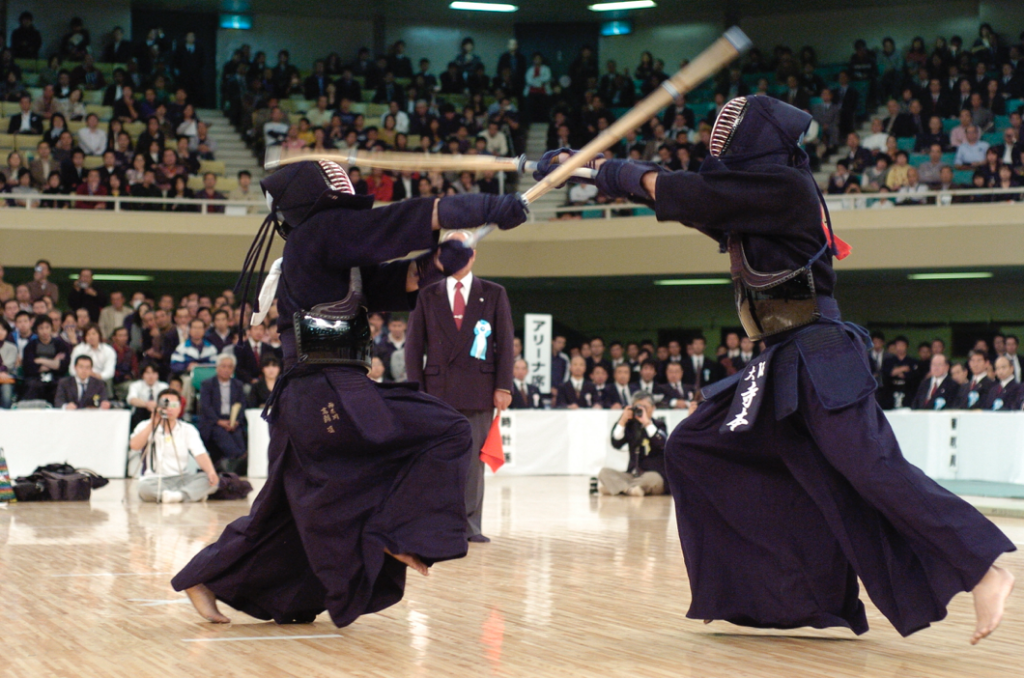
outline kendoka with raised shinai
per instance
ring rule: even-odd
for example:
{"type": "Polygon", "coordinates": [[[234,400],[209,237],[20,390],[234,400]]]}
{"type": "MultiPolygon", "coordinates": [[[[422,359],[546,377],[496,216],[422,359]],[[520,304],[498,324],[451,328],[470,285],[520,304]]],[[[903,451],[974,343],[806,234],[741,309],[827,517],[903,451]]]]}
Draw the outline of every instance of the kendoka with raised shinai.
{"type": "Polygon", "coordinates": [[[462,557],[467,553],[465,485],[469,464],[476,459],[468,420],[451,407],[408,384],[377,384],[367,377],[372,353],[367,311],[405,311],[414,306],[419,286],[464,268],[473,252],[456,239],[437,246],[438,228],[471,228],[488,222],[509,229],[526,220],[520,197],[470,194],[440,198],[417,198],[372,210],[373,196],[356,196],[344,168],[332,162],[304,162],[284,167],[261,182],[272,210],[245,262],[250,279],[275,230],[287,238],[281,263],[273,266],[260,294],[258,316],[267,311],[276,294],[285,368],[264,413],[270,420],[269,475],[249,514],[230,523],[217,541],[204,549],[171,581],[176,590],[185,590],[201,616],[213,622],[229,621],[217,608],[218,599],[258,619],[287,623],[308,623],[326,609],[338,627],[397,603],[403,597],[407,565],[425,575],[432,563],[462,557]],[[415,259],[394,261],[418,250],[429,250],[415,259]]]}
{"type": "MultiPolygon", "coordinates": [[[[832,233],[830,218],[799,143],[812,117],[776,99],[758,96],[733,99],[721,111],[712,130],[710,153],[698,172],[670,172],[650,163],[615,160],[599,162],[596,184],[604,194],[650,204],[660,221],[679,221],[712,237],[729,256],[740,322],[753,340],[765,339],[768,349],[732,377],[702,389],[705,401],[673,431],[666,448],[667,480],[676,505],[678,527],[692,593],[688,617],[768,628],[845,626],[860,634],[869,628],[858,595],[858,576],[875,604],[901,634],[908,635],[944,618],[949,600],[960,591],[973,591],[977,618],[973,644],[996,628],[1013,585],[1013,575],[994,564],[999,555],[1016,549],[1001,531],[963,500],[946,491],[904,459],[889,424],[872,395],[876,386],[867,361],[864,330],[842,320],[833,293],[836,280],[831,257],[847,255],[849,248],[832,233]]],[[[538,175],[548,174],[560,153],[554,150],[541,161],[538,175]]]]}

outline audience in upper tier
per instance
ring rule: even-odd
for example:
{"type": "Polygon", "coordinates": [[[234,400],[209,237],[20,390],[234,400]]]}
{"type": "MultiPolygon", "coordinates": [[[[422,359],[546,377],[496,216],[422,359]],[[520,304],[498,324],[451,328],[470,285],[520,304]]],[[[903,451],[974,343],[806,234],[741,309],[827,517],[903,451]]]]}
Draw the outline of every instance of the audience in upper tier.
{"type": "MultiPolygon", "coordinates": [[[[453,46],[451,61],[441,65],[410,57],[401,39],[377,56],[364,46],[346,57],[334,51],[310,64],[294,64],[287,48],[271,56],[243,44],[220,69],[218,83],[203,83],[201,74],[214,48],[197,43],[195,33],[169,35],[160,28],[129,38],[119,26],[97,37],[76,17],[53,55],[40,52],[55,36],[41,36],[30,12],[23,12],[0,61],[0,96],[20,107],[6,119],[8,134],[43,135],[41,142],[0,153],[5,193],[60,192],[91,196],[169,196],[216,199],[216,188],[199,191],[199,161],[214,159],[217,146],[195,108],[212,105],[216,88],[223,111],[261,160],[266,147],[508,155],[523,153],[530,123],[548,123],[547,147],[581,146],[615,121],[618,115],[669,77],[666,62],[644,51],[633,69],[610,60],[601,65],[593,48],[586,46],[572,59],[564,78],[555,77],[545,54],[523,54],[514,39],[494,63],[481,58],[471,36],[453,46]],[[109,151],[115,154],[97,189],[83,169],[109,151]],[[94,111],[82,105],[80,93],[98,92],[109,111],[94,111]],[[37,73],[24,72],[15,59],[50,59],[37,73]],[[193,188],[173,189],[175,174],[196,178],[193,188]],[[153,169],[155,182],[146,182],[146,169],[153,169]]],[[[767,54],[756,49],[687,97],[681,97],[628,135],[608,155],[650,161],[672,169],[696,169],[706,155],[711,124],[728,98],[752,94],[772,95],[809,111],[815,118],[805,140],[813,170],[838,159],[836,171],[822,184],[831,193],[914,193],[930,188],[1003,188],[1004,193],[957,197],[965,201],[1019,200],[1024,171],[1021,110],[1024,105],[1024,48],[1013,30],[1001,34],[982,23],[976,36],[937,37],[930,49],[922,37],[903,47],[888,37],[857,41],[847,63],[823,65],[810,45],[795,51],[781,44],[767,54]],[[941,177],[945,166],[953,172],[948,182],[941,177]]],[[[359,186],[382,200],[470,191],[496,192],[502,183],[485,174],[380,172],[359,186]]],[[[611,202],[591,187],[578,187],[566,197],[575,209],[611,202]]],[[[865,204],[880,206],[921,204],[924,199],[882,197],[865,204]]],[[[114,203],[79,199],[70,204],[83,208],[114,203]]],[[[0,204],[21,205],[27,201],[11,197],[0,204]]],[[[517,178],[511,173],[503,178],[508,190],[517,178]]]]}

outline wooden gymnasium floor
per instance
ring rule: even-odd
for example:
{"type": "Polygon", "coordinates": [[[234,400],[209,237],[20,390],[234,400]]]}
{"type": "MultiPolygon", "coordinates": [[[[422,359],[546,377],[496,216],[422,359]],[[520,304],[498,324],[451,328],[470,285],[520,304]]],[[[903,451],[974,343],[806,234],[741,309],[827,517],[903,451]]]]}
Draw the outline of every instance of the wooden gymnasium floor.
{"type": "MultiPolygon", "coordinates": [[[[1000,631],[975,648],[966,643],[974,625],[970,595],[956,597],[947,620],[904,641],[868,602],[871,632],[859,638],[845,631],[756,632],[718,622],[707,627],[684,616],[690,598],[669,498],[589,497],[585,477],[488,478],[484,525],[494,543],[473,546],[467,559],[437,566],[428,579],[412,575],[404,602],[338,631],[323,614],[314,624],[280,627],[225,610],[235,623],[224,627],[201,623],[183,596],[171,591],[168,578],[232,519],[246,512],[245,502],[158,506],[139,504],[128,484],[118,480],[94,494],[91,503],[23,504],[0,509],[0,677],[165,676],[547,676],[784,677],[1003,678],[1022,675],[1024,660],[1024,557],[1018,552],[1004,559],[1020,579],[1000,631]]],[[[1017,544],[1024,545],[1024,519],[995,519],[1017,544]]]]}

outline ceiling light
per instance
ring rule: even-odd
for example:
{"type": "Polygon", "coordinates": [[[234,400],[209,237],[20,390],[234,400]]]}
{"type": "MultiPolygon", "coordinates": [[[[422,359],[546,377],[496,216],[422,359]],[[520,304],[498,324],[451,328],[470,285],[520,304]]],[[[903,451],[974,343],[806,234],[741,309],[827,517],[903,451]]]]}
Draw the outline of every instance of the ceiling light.
{"type": "Polygon", "coordinates": [[[496,12],[514,12],[518,11],[518,6],[512,4],[481,2],[455,1],[450,3],[449,8],[457,10],[485,11],[496,12]]]}
{"type": "Polygon", "coordinates": [[[989,272],[947,272],[945,273],[917,273],[908,275],[908,279],[918,281],[945,280],[980,279],[988,279],[993,277],[993,273],[989,272]]]}
{"type": "MultiPolygon", "coordinates": [[[[99,281],[139,282],[149,282],[154,280],[154,276],[144,275],[116,274],[94,274],[92,280],[99,281]]],[[[69,275],[69,280],[79,280],[79,274],[73,274],[69,275]]]]}
{"type": "Polygon", "coordinates": [[[589,10],[597,12],[625,10],[652,8],[658,5],[652,0],[625,0],[623,1],[599,3],[587,6],[589,10]]]}
{"type": "Polygon", "coordinates": [[[728,278],[695,278],[691,279],[667,279],[655,280],[654,284],[658,286],[685,286],[708,285],[724,285],[733,282],[728,278]]]}

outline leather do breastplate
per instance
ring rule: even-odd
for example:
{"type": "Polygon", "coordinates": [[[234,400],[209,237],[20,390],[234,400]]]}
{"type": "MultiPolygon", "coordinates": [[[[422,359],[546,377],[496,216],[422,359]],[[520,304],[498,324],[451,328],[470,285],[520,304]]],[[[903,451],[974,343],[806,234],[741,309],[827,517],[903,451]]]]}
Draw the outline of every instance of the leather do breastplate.
{"type": "Polygon", "coordinates": [[[372,355],[372,338],[362,287],[361,271],[357,268],[351,269],[349,293],[343,300],[314,306],[310,311],[297,311],[293,318],[296,340],[297,363],[302,364],[329,364],[358,366],[370,370],[372,355]]]}
{"type": "Polygon", "coordinates": [[[729,234],[727,247],[730,258],[730,267],[738,316],[748,336],[754,341],[816,322],[821,316],[819,308],[811,266],[824,253],[825,247],[802,268],[768,273],[757,271],[751,267],[745,253],[741,236],[729,234]]]}

